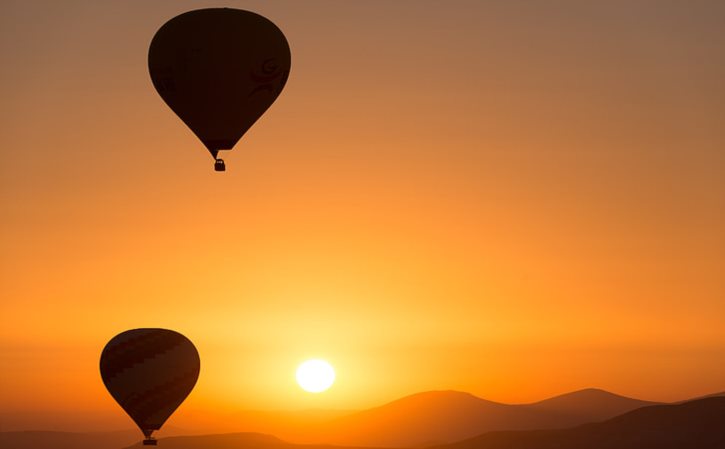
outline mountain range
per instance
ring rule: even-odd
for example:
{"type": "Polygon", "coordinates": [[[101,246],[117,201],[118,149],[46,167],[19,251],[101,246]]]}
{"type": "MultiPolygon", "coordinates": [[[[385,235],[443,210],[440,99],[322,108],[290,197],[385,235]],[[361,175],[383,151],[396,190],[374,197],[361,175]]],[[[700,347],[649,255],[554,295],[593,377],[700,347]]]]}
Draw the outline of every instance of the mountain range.
{"type": "MultiPolygon", "coordinates": [[[[359,412],[309,412],[313,418],[306,418],[307,431],[303,433],[296,427],[297,439],[284,436],[286,427],[278,423],[266,426],[281,431],[274,436],[248,432],[211,435],[161,437],[160,444],[165,449],[199,448],[218,449],[332,449],[331,445],[346,447],[413,447],[434,446],[438,449],[539,449],[554,447],[564,449],[579,447],[598,448],[720,447],[725,449],[725,442],[720,446],[706,446],[722,436],[725,420],[725,398],[712,395],[687,402],[664,405],[625,397],[597,389],[585,389],[533,403],[512,405],[488,401],[463,392],[451,391],[436,391],[414,394],[375,408],[359,412]],[[658,441],[666,437],[674,441],[699,441],[696,446],[664,446],[660,445],[626,446],[625,441],[658,441]]],[[[120,449],[140,440],[140,433],[136,431],[81,433],[36,431],[32,432],[0,432],[0,446],[4,449],[120,449]]],[[[285,415],[289,421],[294,416],[304,416],[303,411],[285,415]]],[[[267,411],[267,421],[275,421],[277,415],[267,411]]],[[[257,416],[257,424],[264,422],[257,416]]]]}
{"type": "Polygon", "coordinates": [[[725,449],[725,397],[708,397],[708,398],[675,404],[649,406],[632,411],[600,423],[592,423],[561,430],[543,430],[512,432],[490,432],[477,437],[453,444],[434,448],[437,449],[631,449],[725,449]]]}
{"type": "MultiPolygon", "coordinates": [[[[557,429],[521,431],[495,431],[453,444],[431,447],[430,449],[664,449],[725,449],[725,397],[711,397],[683,403],[647,406],[599,423],[586,424],[567,429],[557,429]]],[[[200,436],[179,436],[162,439],[158,444],[165,449],[334,449],[334,447],[323,445],[303,445],[286,443],[274,437],[257,434],[242,433],[200,436]]],[[[138,443],[126,449],[142,449],[142,445],[138,443]]],[[[339,447],[336,449],[353,449],[350,447],[339,447]]]]}
{"type": "Polygon", "coordinates": [[[315,443],[376,447],[416,447],[455,442],[495,430],[518,430],[563,428],[594,421],[600,421],[654,403],[625,397],[597,389],[585,389],[530,404],[506,404],[485,400],[464,392],[452,391],[434,391],[411,395],[379,407],[344,416],[323,424],[313,432],[315,443]]]}

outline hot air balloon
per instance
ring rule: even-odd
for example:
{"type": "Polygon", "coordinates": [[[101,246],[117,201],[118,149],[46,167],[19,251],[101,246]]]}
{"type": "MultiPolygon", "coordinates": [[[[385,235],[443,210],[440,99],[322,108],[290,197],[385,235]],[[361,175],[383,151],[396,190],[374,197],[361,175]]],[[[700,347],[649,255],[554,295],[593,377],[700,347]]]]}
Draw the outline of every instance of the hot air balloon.
{"type": "Polygon", "coordinates": [[[158,430],[189,394],[193,388],[199,376],[200,362],[198,353],[191,341],[181,334],[171,330],[151,328],[128,330],[117,335],[108,342],[102,352],[100,360],[100,371],[104,384],[111,395],[138,426],[145,436],[143,445],[156,445],[156,440],[151,436],[154,431],[158,430]]]}
{"type": "Polygon", "coordinates": [[[157,31],[150,44],[148,62],[152,83],[164,101],[197,136],[215,159],[215,171],[225,171],[224,161],[218,157],[219,150],[231,150],[237,142],[277,98],[286,83],[290,69],[291,59],[289,46],[284,35],[275,24],[262,16],[248,11],[225,8],[211,8],[186,12],[168,21],[157,31]]]}

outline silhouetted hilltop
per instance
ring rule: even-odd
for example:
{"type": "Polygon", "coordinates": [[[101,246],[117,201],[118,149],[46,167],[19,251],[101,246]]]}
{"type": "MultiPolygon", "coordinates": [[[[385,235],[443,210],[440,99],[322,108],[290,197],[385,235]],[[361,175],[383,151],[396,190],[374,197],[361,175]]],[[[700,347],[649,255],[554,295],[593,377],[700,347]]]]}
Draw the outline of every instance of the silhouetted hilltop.
{"type": "MultiPolygon", "coordinates": [[[[231,412],[227,411],[206,411],[202,413],[197,412],[192,415],[187,414],[182,423],[187,429],[193,429],[193,432],[175,432],[173,436],[196,434],[257,433],[274,435],[286,441],[295,442],[303,442],[314,441],[313,436],[319,433],[319,429],[328,422],[340,417],[348,415],[358,411],[322,409],[307,409],[303,410],[248,410],[231,412]]],[[[164,435],[170,435],[165,431],[164,435]]]]}
{"type": "MultiPolygon", "coordinates": [[[[273,436],[255,433],[232,433],[228,434],[205,435],[193,436],[177,436],[160,439],[158,447],[165,449],[280,449],[315,449],[314,446],[304,446],[287,443],[273,436]]],[[[138,448],[145,448],[141,441],[125,449],[138,448]]],[[[318,449],[331,449],[321,447],[318,449]]]]}
{"type": "Polygon", "coordinates": [[[117,449],[141,440],[142,436],[137,429],[126,431],[102,432],[75,433],[71,432],[47,431],[26,431],[0,432],[0,448],[5,449],[117,449]]]}
{"type": "Polygon", "coordinates": [[[376,408],[363,411],[335,420],[324,426],[324,433],[321,437],[321,442],[346,445],[402,447],[417,446],[449,442],[479,434],[483,431],[503,428],[508,429],[517,422],[528,421],[536,418],[525,411],[523,413],[515,406],[484,400],[467,393],[452,391],[433,391],[411,395],[376,408]]]}
{"type": "Polygon", "coordinates": [[[587,424],[570,429],[509,432],[491,432],[462,442],[437,447],[436,449],[631,449],[720,449],[725,448],[725,397],[713,397],[674,405],[654,405],[635,410],[601,423],[587,424]]]}
{"type": "Polygon", "coordinates": [[[713,393],[697,397],[682,401],[674,402],[673,404],[683,403],[697,400],[702,399],[714,397],[725,397],[725,391],[714,393],[713,393]]]}
{"type": "Polygon", "coordinates": [[[651,405],[655,405],[658,403],[629,398],[599,389],[589,388],[561,395],[527,405],[531,409],[559,414],[563,423],[570,421],[567,425],[574,425],[586,422],[599,421],[613,417],[635,409],[651,405]]]}

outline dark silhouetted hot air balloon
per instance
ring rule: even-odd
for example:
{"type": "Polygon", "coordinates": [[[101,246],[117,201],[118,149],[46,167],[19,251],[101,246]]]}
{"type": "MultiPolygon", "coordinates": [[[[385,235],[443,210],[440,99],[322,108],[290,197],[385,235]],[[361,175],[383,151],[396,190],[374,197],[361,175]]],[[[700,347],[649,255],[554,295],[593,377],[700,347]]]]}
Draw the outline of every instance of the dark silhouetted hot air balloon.
{"type": "Polygon", "coordinates": [[[291,62],[290,50],[286,38],[276,25],[264,17],[248,11],[224,8],[213,8],[186,12],[168,21],[157,31],[150,45],[148,58],[149,70],[153,85],[166,103],[199,138],[215,159],[215,170],[224,171],[224,161],[218,158],[218,151],[232,149],[237,142],[277,98],[287,81],[291,62]]]}
{"type": "Polygon", "coordinates": [[[163,329],[135,329],[123,332],[109,341],[103,350],[100,360],[100,371],[104,384],[112,396],[140,428],[146,438],[143,445],[156,445],[156,440],[151,436],[154,431],[158,430],[184,400],[192,390],[199,376],[200,362],[198,352],[190,340],[175,331],[163,329]]]}

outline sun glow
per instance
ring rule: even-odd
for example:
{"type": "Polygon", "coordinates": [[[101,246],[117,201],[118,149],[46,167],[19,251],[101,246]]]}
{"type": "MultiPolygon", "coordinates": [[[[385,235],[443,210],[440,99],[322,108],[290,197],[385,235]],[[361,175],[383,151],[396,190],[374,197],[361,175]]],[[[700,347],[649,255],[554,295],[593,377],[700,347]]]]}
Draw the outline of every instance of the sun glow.
{"type": "Polygon", "coordinates": [[[319,393],[329,389],[335,380],[335,373],[334,369],[327,361],[316,359],[304,361],[297,369],[296,374],[296,380],[301,388],[308,392],[315,393],[319,393]]]}

